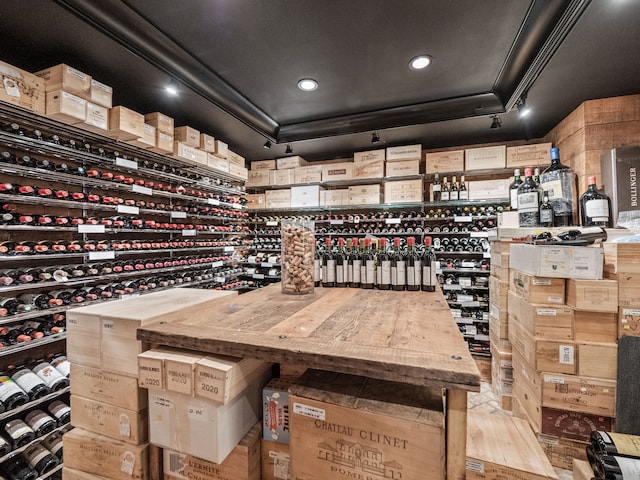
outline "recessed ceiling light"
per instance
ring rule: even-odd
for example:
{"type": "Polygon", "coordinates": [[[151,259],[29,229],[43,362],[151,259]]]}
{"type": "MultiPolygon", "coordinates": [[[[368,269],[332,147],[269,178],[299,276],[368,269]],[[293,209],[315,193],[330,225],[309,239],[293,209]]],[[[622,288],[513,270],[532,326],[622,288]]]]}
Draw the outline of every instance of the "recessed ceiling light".
{"type": "Polygon", "coordinates": [[[431,56],[427,55],[422,55],[415,57],[410,61],[409,65],[411,69],[416,70],[420,70],[425,68],[431,64],[432,60],[431,56]]]}
{"type": "Polygon", "coordinates": [[[178,93],[178,84],[172,81],[165,87],[165,90],[171,95],[177,95],[178,93]]]}
{"type": "Polygon", "coordinates": [[[309,78],[305,78],[298,81],[298,85],[297,83],[299,89],[305,91],[313,91],[317,89],[318,87],[318,82],[314,80],[309,78]]]}

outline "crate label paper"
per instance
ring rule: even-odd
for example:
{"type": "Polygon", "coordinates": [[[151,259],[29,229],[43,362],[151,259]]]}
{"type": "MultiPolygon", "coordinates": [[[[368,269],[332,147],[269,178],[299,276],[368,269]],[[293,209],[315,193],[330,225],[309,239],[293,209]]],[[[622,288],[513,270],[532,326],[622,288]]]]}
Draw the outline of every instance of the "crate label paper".
{"type": "Polygon", "coordinates": [[[484,462],[477,460],[467,458],[466,461],[466,470],[479,473],[484,474],[485,471],[484,466],[484,462]]]}
{"type": "Polygon", "coordinates": [[[324,409],[314,407],[296,402],[294,402],[293,409],[293,413],[312,418],[322,420],[326,420],[326,413],[324,409]]]}
{"type": "Polygon", "coordinates": [[[557,310],[553,309],[537,309],[536,314],[542,316],[556,316],[557,314],[557,310]]]}
{"type": "Polygon", "coordinates": [[[544,381],[548,383],[562,384],[566,383],[565,382],[564,378],[560,377],[553,376],[549,375],[545,375],[544,377],[544,381]]]}
{"type": "Polygon", "coordinates": [[[550,286],[551,284],[551,280],[549,279],[543,279],[545,280],[538,279],[534,279],[532,282],[533,285],[538,286],[550,286]]]}
{"type": "Polygon", "coordinates": [[[131,476],[133,475],[136,458],[134,453],[130,451],[124,451],[122,458],[121,467],[121,471],[131,476]]]}
{"type": "Polygon", "coordinates": [[[574,363],[574,346],[568,345],[559,345],[559,363],[573,365],[574,363]]]}
{"type": "Polygon", "coordinates": [[[129,438],[131,435],[131,429],[130,420],[128,416],[128,415],[124,414],[120,414],[119,419],[119,427],[120,435],[129,438]]]}

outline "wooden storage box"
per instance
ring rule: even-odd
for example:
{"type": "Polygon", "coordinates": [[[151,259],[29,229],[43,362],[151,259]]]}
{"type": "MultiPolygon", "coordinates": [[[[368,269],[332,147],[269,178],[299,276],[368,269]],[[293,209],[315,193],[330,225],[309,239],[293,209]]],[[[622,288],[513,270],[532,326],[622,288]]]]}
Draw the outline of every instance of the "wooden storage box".
{"type": "Polygon", "coordinates": [[[283,186],[290,185],[295,183],[295,169],[293,168],[286,169],[272,170],[269,173],[269,184],[276,186],[283,186]]]}
{"type": "Polygon", "coordinates": [[[549,407],[566,410],[577,411],[599,415],[615,417],[616,389],[616,381],[592,377],[543,373],[542,378],[542,405],[549,407]]]}
{"type": "Polygon", "coordinates": [[[569,279],[566,286],[566,304],[577,310],[593,311],[600,312],[617,312],[618,308],[618,282],[615,280],[591,280],[569,279]]]}
{"type": "Polygon", "coordinates": [[[491,276],[497,278],[500,282],[504,282],[508,283],[510,278],[510,268],[507,266],[502,266],[498,265],[494,266],[492,263],[491,268],[491,276]]]}
{"type": "Polygon", "coordinates": [[[525,301],[537,304],[564,304],[565,288],[565,280],[560,278],[539,277],[513,269],[511,268],[509,288],[525,301]]]}
{"type": "Polygon", "coordinates": [[[217,156],[211,153],[207,153],[207,167],[218,172],[229,173],[230,169],[230,165],[228,160],[217,156]]]}
{"type": "Polygon", "coordinates": [[[265,194],[249,194],[246,196],[247,202],[246,204],[248,209],[264,209],[265,207],[266,199],[265,194]]]}
{"type": "MultiPolygon", "coordinates": [[[[509,314],[510,320],[514,320],[518,322],[528,334],[541,340],[573,340],[573,328],[574,314],[573,309],[562,305],[556,306],[529,303],[510,290],[508,296],[509,314]]],[[[515,341],[511,339],[512,343],[515,341]]]]}
{"type": "Polygon", "coordinates": [[[320,192],[321,204],[323,206],[340,206],[349,205],[349,189],[338,189],[334,190],[328,190],[320,192]]]}
{"type": "Polygon", "coordinates": [[[603,242],[605,270],[614,273],[640,273],[640,243],[622,242],[603,242]]]}
{"type": "Polygon", "coordinates": [[[468,182],[468,196],[469,200],[504,200],[509,198],[509,180],[473,180],[468,182]]]}
{"type": "Polygon", "coordinates": [[[592,280],[598,280],[602,278],[604,253],[602,248],[590,247],[558,246],[521,244],[511,243],[510,248],[510,268],[541,277],[566,278],[576,278],[592,280]]]}
{"type": "Polygon", "coordinates": [[[174,392],[190,396],[195,396],[195,368],[196,362],[203,356],[195,352],[181,351],[177,351],[171,354],[167,354],[164,359],[165,386],[165,390],[169,392],[174,392]]]}
{"type": "Polygon", "coordinates": [[[590,465],[587,461],[576,458],[574,458],[572,467],[573,475],[573,480],[591,480],[594,474],[593,470],[590,465]]]}
{"type": "Polygon", "coordinates": [[[300,156],[291,156],[289,157],[280,158],[276,159],[276,163],[277,169],[288,169],[302,166],[306,166],[310,163],[300,156]]]}
{"type": "Polygon", "coordinates": [[[276,160],[261,160],[259,161],[252,161],[250,165],[252,171],[259,170],[274,170],[277,168],[276,165],[276,160]]]}
{"type": "Polygon", "coordinates": [[[379,184],[375,184],[371,185],[366,185],[350,186],[348,189],[348,205],[376,205],[380,204],[381,196],[381,189],[379,184]]]}
{"type": "Polygon", "coordinates": [[[507,312],[507,296],[509,288],[509,282],[500,281],[500,279],[492,275],[489,278],[489,301],[491,305],[494,305],[501,311],[507,312]]]}
{"type": "Polygon", "coordinates": [[[66,466],[63,466],[62,471],[62,480],[109,480],[109,478],[78,470],[72,469],[66,466]]]}
{"type": "Polygon", "coordinates": [[[354,153],[354,162],[352,174],[354,179],[375,178],[382,178],[385,174],[385,163],[386,153],[384,149],[383,149],[354,153]]]}
{"type": "MultiPolygon", "coordinates": [[[[248,173],[248,178],[246,184],[247,187],[258,186],[266,186],[271,185],[271,172],[275,170],[258,169],[260,170],[250,170],[248,173]]],[[[227,171],[229,165],[227,162],[227,171]]]]}
{"type": "Polygon", "coordinates": [[[46,92],[46,115],[66,123],[75,124],[86,122],[86,100],[80,97],[65,91],[59,90],[54,90],[46,92]]]}
{"type": "Polygon", "coordinates": [[[112,107],[113,88],[98,81],[94,79],[91,79],[91,85],[90,96],[89,100],[95,104],[102,106],[108,109],[112,107]]]}
{"type": "Polygon", "coordinates": [[[227,158],[228,150],[228,144],[220,140],[215,140],[215,152],[212,152],[223,158],[227,158]]]}
{"type": "Polygon", "coordinates": [[[227,404],[256,382],[262,383],[271,376],[272,364],[251,358],[239,358],[224,356],[207,355],[197,361],[195,365],[195,396],[205,398],[223,404],[227,404]]]}
{"type": "MultiPolygon", "coordinates": [[[[423,201],[423,179],[416,179],[414,180],[392,181],[384,182],[384,203],[418,203],[423,201]]],[[[401,164],[405,162],[397,162],[401,164]]]]}
{"type": "MultiPolygon", "coordinates": [[[[537,438],[545,453],[554,467],[570,470],[573,468],[575,460],[586,461],[586,450],[587,442],[581,442],[556,436],[539,434],[538,433],[537,438]]],[[[574,469],[574,476],[573,480],[580,480],[580,477],[576,476],[576,473],[574,469]]],[[[592,479],[593,472],[588,479],[592,479]]]]}
{"type": "Polygon", "coordinates": [[[212,136],[204,133],[200,133],[199,144],[200,149],[209,153],[215,153],[215,138],[212,136]]]}
{"type": "Polygon", "coordinates": [[[0,74],[3,78],[3,88],[0,88],[0,101],[20,107],[34,112],[41,115],[45,115],[46,111],[46,97],[45,80],[38,76],[20,69],[4,62],[0,61],[0,74]]]}
{"type": "Polygon", "coordinates": [[[552,143],[542,143],[538,144],[524,145],[506,148],[506,168],[522,168],[543,165],[547,165],[550,161],[550,150],[552,147],[552,143]]]}
{"type": "Polygon", "coordinates": [[[542,406],[542,433],[572,440],[584,442],[588,442],[591,430],[596,430],[611,431],[614,427],[614,421],[612,417],[601,416],[582,412],[562,410],[542,406]]]}
{"type": "Polygon", "coordinates": [[[143,131],[144,133],[142,137],[135,140],[131,140],[127,142],[127,143],[144,148],[154,148],[156,145],[156,128],[150,125],[145,123],[143,126],[143,131]]]}
{"type": "Polygon", "coordinates": [[[266,208],[290,208],[291,202],[291,189],[280,189],[276,190],[269,190],[265,192],[265,196],[266,208]]]}
{"type": "Polygon", "coordinates": [[[163,468],[165,480],[173,479],[186,480],[261,480],[261,428],[260,423],[256,423],[232,451],[224,461],[218,464],[214,463],[183,453],[167,449],[163,449],[163,468]]]}
{"type": "Polygon", "coordinates": [[[411,145],[392,147],[386,147],[386,158],[387,162],[403,161],[408,160],[421,160],[422,156],[422,144],[415,144],[411,145]]]}
{"type": "Polygon", "coordinates": [[[586,342],[577,343],[578,367],[577,373],[581,376],[589,376],[613,380],[617,380],[617,343],[586,342]]]}
{"type": "Polygon", "coordinates": [[[145,444],[137,446],[94,433],[88,432],[80,428],[75,428],[63,435],[64,463],[65,467],[107,477],[112,480],[149,480],[149,445],[145,444]]]}
{"type": "Polygon", "coordinates": [[[149,390],[149,430],[150,442],[157,446],[178,451],[213,463],[222,463],[241,440],[258,421],[261,413],[261,390],[267,379],[263,382],[256,382],[231,401],[225,405],[205,399],[166,391],[149,390]]]}
{"type": "Polygon", "coordinates": [[[535,337],[531,334],[529,329],[521,324],[510,316],[509,321],[509,339],[512,345],[514,352],[517,351],[523,356],[524,360],[530,364],[538,371],[574,374],[577,372],[578,354],[575,343],[571,340],[548,340],[535,337]]]}
{"type": "Polygon", "coordinates": [[[311,185],[307,186],[295,186],[291,187],[291,208],[302,207],[316,207],[320,206],[320,186],[316,185],[311,185]]]}
{"type": "Polygon", "coordinates": [[[395,161],[387,162],[385,169],[387,177],[397,177],[418,175],[420,172],[420,159],[412,160],[395,161]]]}
{"type": "Polygon", "coordinates": [[[425,157],[426,159],[426,174],[441,173],[451,173],[464,171],[464,150],[456,150],[452,151],[426,153],[425,157]]]}
{"type": "Polygon", "coordinates": [[[156,130],[156,146],[149,148],[149,150],[158,153],[169,154],[173,154],[174,136],[166,133],[156,130]]]}
{"type": "Polygon", "coordinates": [[[227,154],[227,158],[229,162],[243,168],[245,167],[245,158],[238,154],[228,149],[227,154]]]}
{"type": "Polygon", "coordinates": [[[89,399],[72,394],[70,398],[71,412],[71,424],[75,427],[135,445],[139,445],[148,442],[148,413],[146,409],[136,411],[110,405],[106,403],[89,399]]]}
{"type": "Polygon", "coordinates": [[[621,272],[615,276],[617,276],[618,286],[618,306],[628,308],[640,308],[640,273],[627,273],[621,272]]]}
{"type": "Polygon", "coordinates": [[[294,183],[298,184],[307,183],[322,182],[322,165],[308,165],[310,166],[296,167],[294,169],[294,183]]]}
{"type": "Polygon", "coordinates": [[[465,170],[503,169],[506,165],[506,146],[502,145],[500,146],[496,146],[473,148],[465,150],[465,170]]]}
{"type": "Polygon", "coordinates": [[[467,416],[467,445],[466,476],[467,480],[529,480],[558,479],[557,474],[542,449],[526,421],[516,418],[483,413],[469,412],[467,416]]]}
{"type": "Polygon", "coordinates": [[[248,169],[237,164],[230,162],[229,165],[229,173],[230,175],[238,178],[246,182],[246,181],[248,177],[248,169]]]}
{"type": "Polygon", "coordinates": [[[144,136],[144,115],[122,106],[117,106],[112,108],[111,107],[109,121],[110,128],[109,135],[117,139],[126,141],[138,139],[144,136]]]}
{"type": "Polygon", "coordinates": [[[174,141],[180,142],[196,148],[200,148],[200,131],[196,129],[189,126],[174,127],[174,141]]]}
{"type": "Polygon", "coordinates": [[[308,370],[289,390],[291,425],[290,449],[293,473],[298,480],[322,480],[341,477],[403,478],[445,479],[445,423],[441,390],[322,371],[308,370]],[[357,459],[367,459],[367,463],[357,459]]]}
{"type": "Polygon", "coordinates": [[[612,313],[593,312],[574,310],[574,340],[579,341],[604,342],[610,343],[616,341],[618,332],[618,318],[616,314],[612,313]]]}
{"type": "Polygon", "coordinates": [[[45,88],[47,93],[61,90],[77,96],[86,100],[91,100],[91,83],[92,77],[85,73],[66,64],[60,64],[37,72],[34,74],[43,79],[45,83],[45,88]]]}
{"type": "Polygon", "coordinates": [[[341,162],[335,163],[322,165],[322,181],[325,182],[337,181],[350,180],[354,177],[352,177],[353,162],[341,162]]]}
{"type": "Polygon", "coordinates": [[[141,411],[147,407],[147,395],[146,390],[139,388],[137,377],[127,376],[72,363],[71,368],[71,375],[73,379],[70,393],[87,399],[132,411],[141,411]]]}
{"type": "MultiPolygon", "coordinates": [[[[86,102],[86,117],[81,126],[86,130],[93,131],[98,133],[107,134],[109,129],[109,108],[89,102],[86,102]]],[[[153,141],[155,145],[155,136],[154,134],[153,141]]]]}
{"type": "Polygon", "coordinates": [[[290,457],[288,444],[278,443],[262,439],[262,460],[261,464],[262,476],[262,480],[295,480],[291,472],[290,465],[290,457]]]}
{"type": "Polygon", "coordinates": [[[617,320],[618,339],[624,336],[640,336],[640,308],[619,308],[617,320]]]}
{"type": "Polygon", "coordinates": [[[152,112],[154,113],[144,114],[144,122],[155,127],[156,127],[157,131],[165,134],[172,137],[174,136],[174,119],[169,116],[159,112],[152,112]]]}
{"type": "Polygon", "coordinates": [[[174,157],[187,162],[191,164],[196,164],[207,165],[207,153],[187,144],[178,141],[174,141],[173,152],[174,157]]]}

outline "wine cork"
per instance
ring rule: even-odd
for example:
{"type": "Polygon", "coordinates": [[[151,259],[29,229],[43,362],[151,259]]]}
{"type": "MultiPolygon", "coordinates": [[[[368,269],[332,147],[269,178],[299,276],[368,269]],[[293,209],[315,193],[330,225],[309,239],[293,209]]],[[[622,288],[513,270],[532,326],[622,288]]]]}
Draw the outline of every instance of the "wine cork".
{"type": "Polygon", "coordinates": [[[287,224],[282,226],[282,274],[281,290],[283,293],[294,294],[302,294],[311,293],[314,287],[313,278],[313,252],[315,241],[315,237],[312,228],[304,225],[287,224]]]}

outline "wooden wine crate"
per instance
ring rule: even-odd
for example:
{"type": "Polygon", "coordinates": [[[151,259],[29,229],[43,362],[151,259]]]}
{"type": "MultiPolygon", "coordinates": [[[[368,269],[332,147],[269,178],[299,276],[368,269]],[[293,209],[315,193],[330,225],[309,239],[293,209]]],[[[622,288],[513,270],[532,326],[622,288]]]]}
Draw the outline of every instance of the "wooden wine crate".
{"type": "Polygon", "coordinates": [[[435,152],[425,153],[426,165],[426,174],[440,173],[459,172],[464,171],[464,150],[452,150],[454,151],[435,152]]]}
{"type": "Polygon", "coordinates": [[[616,342],[618,331],[618,316],[613,313],[593,312],[574,310],[574,340],[579,341],[606,342],[616,342]]]}
{"type": "Polygon", "coordinates": [[[581,376],[589,376],[613,380],[617,380],[617,343],[581,342],[577,344],[578,355],[578,366],[577,373],[581,376]]]}
{"type": "Polygon", "coordinates": [[[564,304],[565,290],[565,279],[559,278],[539,277],[511,268],[510,275],[509,289],[526,301],[533,304],[549,304],[560,305],[564,304]]]}
{"type": "Polygon", "coordinates": [[[275,159],[271,160],[266,160],[252,161],[250,165],[251,169],[251,171],[262,170],[274,170],[277,168],[275,159]]]}
{"type": "MultiPolygon", "coordinates": [[[[569,470],[574,468],[573,464],[575,460],[586,461],[586,448],[588,443],[573,440],[551,435],[538,434],[537,438],[545,453],[554,467],[569,470]]],[[[574,480],[579,480],[577,476],[574,470],[574,480]]],[[[591,480],[591,475],[588,480],[591,480]]]]}
{"type": "Polygon", "coordinates": [[[283,169],[273,170],[269,171],[269,184],[279,186],[287,186],[295,183],[295,168],[290,168],[288,169],[283,169]]]}
{"type": "Polygon", "coordinates": [[[257,422],[225,459],[219,464],[200,459],[191,455],[167,449],[163,449],[163,470],[165,480],[175,479],[184,480],[261,480],[261,424],[257,422]]]}
{"type": "Polygon", "coordinates": [[[279,378],[273,378],[264,388],[262,394],[262,399],[263,409],[262,414],[263,438],[272,442],[285,444],[289,444],[290,438],[290,423],[289,400],[288,390],[293,384],[296,378],[281,377],[279,378]]]}
{"type": "MultiPolygon", "coordinates": [[[[86,130],[92,131],[98,133],[104,134],[108,133],[109,127],[109,108],[104,107],[90,102],[86,102],[86,111],[85,120],[81,123],[81,127],[86,130]]],[[[148,145],[145,142],[147,138],[145,128],[145,136],[137,145],[147,149],[148,145]]],[[[155,145],[155,128],[153,134],[152,144],[155,145]]]]}
{"type": "Polygon", "coordinates": [[[199,147],[200,149],[209,153],[215,153],[215,137],[201,132],[199,138],[199,147]]]}
{"type": "Polygon", "coordinates": [[[291,204],[291,189],[266,190],[265,194],[265,202],[266,208],[289,208],[291,204]]]}
{"type": "Polygon", "coordinates": [[[261,467],[262,473],[261,480],[294,480],[290,467],[290,460],[289,445],[270,441],[262,439],[262,458],[261,467]]]}
{"type": "Polygon", "coordinates": [[[87,101],[84,99],[66,91],[59,90],[55,91],[48,91],[46,94],[46,115],[66,123],[73,124],[78,124],[86,121],[86,111],[87,101]]]}
{"type": "Polygon", "coordinates": [[[533,390],[530,384],[523,377],[520,370],[514,368],[514,379],[512,393],[513,397],[512,404],[512,412],[515,417],[527,420],[534,432],[539,432],[543,429],[541,420],[542,408],[540,394],[533,390]]]}
{"type": "Polygon", "coordinates": [[[149,150],[158,153],[169,154],[173,153],[174,140],[173,136],[161,131],[156,130],[156,147],[149,147],[149,150]]]}
{"type": "Polygon", "coordinates": [[[265,194],[249,194],[246,196],[247,200],[247,208],[251,210],[260,209],[265,209],[265,203],[266,199],[265,194]]]}
{"type": "Polygon", "coordinates": [[[107,477],[113,480],[149,480],[149,445],[145,444],[137,446],[84,430],[80,428],[75,428],[63,435],[64,463],[65,467],[107,477]]]}
{"type": "Polygon", "coordinates": [[[353,173],[353,162],[342,162],[338,163],[326,164],[322,165],[322,181],[325,182],[351,180],[353,173]]]}
{"type": "Polygon", "coordinates": [[[617,312],[618,306],[618,282],[615,280],[609,280],[605,279],[599,280],[588,280],[568,279],[566,286],[566,304],[576,310],[580,310],[602,312],[617,312]]]}
{"type": "Polygon", "coordinates": [[[62,480],[110,480],[106,477],[82,471],[69,468],[65,465],[62,470],[62,480]]]}
{"type": "Polygon", "coordinates": [[[549,152],[552,146],[552,143],[542,143],[538,144],[524,145],[506,148],[506,168],[521,168],[548,164],[549,160],[549,152]]]}
{"type": "Polygon", "coordinates": [[[616,275],[618,283],[618,306],[629,308],[636,308],[640,309],[640,295],[637,293],[640,292],[640,273],[626,273],[622,272],[616,275]]]}
{"type": "MultiPolygon", "coordinates": [[[[305,183],[322,182],[322,165],[309,165],[311,166],[298,167],[294,168],[294,183],[299,184],[305,183]]],[[[255,162],[252,162],[252,169],[255,162]]]]}
{"type": "Polygon", "coordinates": [[[188,126],[182,126],[178,127],[174,127],[174,141],[177,141],[186,144],[195,148],[200,148],[200,131],[192,127],[188,126]]]}
{"type": "MultiPolygon", "coordinates": [[[[496,251],[495,252],[492,248],[491,253],[491,263],[492,271],[494,266],[509,268],[509,252],[503,253],[496,251]]],[[[501,242],[492,242],[494,244],[501,242]]]]}
{"type": "MultiPolygon", "coordinates": [[[[384,203],[402,203],[423,202],[423,192],[424,188],[422,179],[418,179],[414,180],[392,181],[384,183],[384,203]]],[[[406,162],[397,162],[396,164],[403,164],[406,162]]]]}
{"type": "Polygon", "coordinates": [[[352,174],[354,179],[377,178],[382,178],[385,174],[385,163],[386,153],[384,149],[362,152],[358,152],[354,153],[354,162],[352,174]]]}
{"type": "Polygon", "coordinates": [[[72,412],[71,419],[71,424],[87,431],[99,434],[134,445],[139,445],[148,441],[148,413],[146,409],[139,411],[130,410],[71,394],[70,403],[72,412]]]}
{"type": "Polygon", "coordinates": [[[607,272],[616,273],[640,273],[640,243],[614,242],[603,242],[604,256],[604,267],[607,272]]]}
{"type": "MultiPolygon", "coordinates": [[[[508,304],[507,300],[507,296],[509,288],[509,283],[502,281],[497,277],[492,274],[489,278],[489,303],[496,306],[500,311],[504,311],[506,314],[508,304]]],[[[492,266],[493,269],[493,263],[492,266]]]]}
{"type": "Polygon", "coordinates": [[[41,115],[45,115],[46,108],[45,105],[46,94],[45,85],[45,80],[33,74],[13,66],[7,63],[0,61],[0,75],[2,75],[4,88],[0,88],[0,101],[21,107],[41,115]]]}
{"type": "Polygon", "coordinates": [[[90,95],[92,77],[85,73],[66,64],[59,64],[34,73],[44,80],[46,92],[50,92],[63,90],[86,100],[91,100],[91,93],[90,95]]]}
{"type": "Polygon", "coordinates": [[[533,336],[527,327],[525,327],[513,317],[509,318],[509,338],[513,347],[513,351],[521,354],[524,360],[530,364],[537,371],[542,372],[575,374],[577,370],[578,354],[575,343],[571,340],[561,340],[563,341],[541,339],[533,336]]]}
{"type": "Polygon", "coordinates": [[[147,407],[147,391],[138,387],[138,379],[134,376],[127,376],[81,365],[76,363],[71,363],[71,376],[73,380],[71,384],[71,394],[131,411],[141,411],[147,407]]]}
{"type": "Polygon", "coordinates": [[[573,458],[572,466],[573,474],[573,480],[592,480],[594,473],[588,461],[579,459],[577,458],[573,458]]]}
{"type": "MultiPolygon", "coordinates": [[[[272,170],[262,169],[255,170],[250,170],[248,173],[248,177],[246,185],[251,187],[256,186],[265,186],[270,185],[271,175],[272,170]]],[[[228,168],[228,161],[227,163],[227,170],[228,168]]]]}
{"type": "MultiPolygon", "coordinates": [[[[573,329],[574,313],[572,308],[561,305],[558,306],[554,305],[530,303],[519,296],[510,289],[508,296],[509,317],[519,323],[529,334],[537,339],[562,340],[570,340],[574,338],[573,329]]],[[[515,341],[511,338],[512,344],[515,341]]]]}
{"type": "Polygon", "coordinates": [[[340,477],[381,479],[388,478],[418,478],[445,479],[445,422],[441,390],[324,371],[308,370],[290,389],[291,438],[290,442],[291,464],[296,480],[323,480],[340,477]],[[368,458],[370,463],[359,462],[357,458],[368,458]]]}
{"type": "Polygon", "coordinates": [[[408,160],[420,160],[422,157],[422,144],[414,144],[410,145],[391,147],[386,147],[386,158],[387,162],[403,161],[408,160]]]}
{"type": "Polygon", "coordinates": [[[616,381],[592,377],[542,373],[542,404],[547,407],[589,413],[596,415],[615,417],[616,397],[616,381]]]}
{"type": "Polygon", "coordinates": [[[134,140],[144,136],[144,115],[122,106],[117,106],[110,109],[109,123],[110,127],[109,135],[119,140],[134,140]]]}
{"type": "Polygon", "coordinates": [[[277,169],[286,169],[298,167],[305,166],[310,163],[300,156],[291,156],[289,157],[280,158],[276,159],[276,163],[277,169]]]}
{"type": "Polygon", "coordinates": [[[492,263],[491,268],[491,276],[495,277],[501,282],[509,282],[510,274],[510,268],[507,266],[494,266],[492,263]]]}
{"type": "Polygon", "coordinates": [[[494,146],[465,149],[465,170],[473,170],[496,169],[505,168],[506,162],[506,148],[505,144],[500,146],[494,146]]]}
{"type": "Polygon", "coordinates": [[[621,307],[618,311],[617,322],[618,338],[625,336],[640,336],[640,307],[628,308],[621,307]]]}
{"type": "Polygon", "coordinates": [[[470,480],[525,480],[558,479],[557,475],[526,421],[517,418],[470,411],[467,416],[467,445],[466,478],[470,480]]]}
{"type": "Polygon", "coordinates": [[[385,173],[387,177],[397,177],[417,175],[420,173],[420,162],[419,158],[414,160],[408,160],[387,162],[385,168],[385,173]]]}
{"type": "Polygon", "coordinates": [[[165,134],[169,136],[173,137],[174,133],[174,119],[171,117],[160,112],[152,112],[144,115],[144,122],[155,127],[157,131],[165,134]]]}

